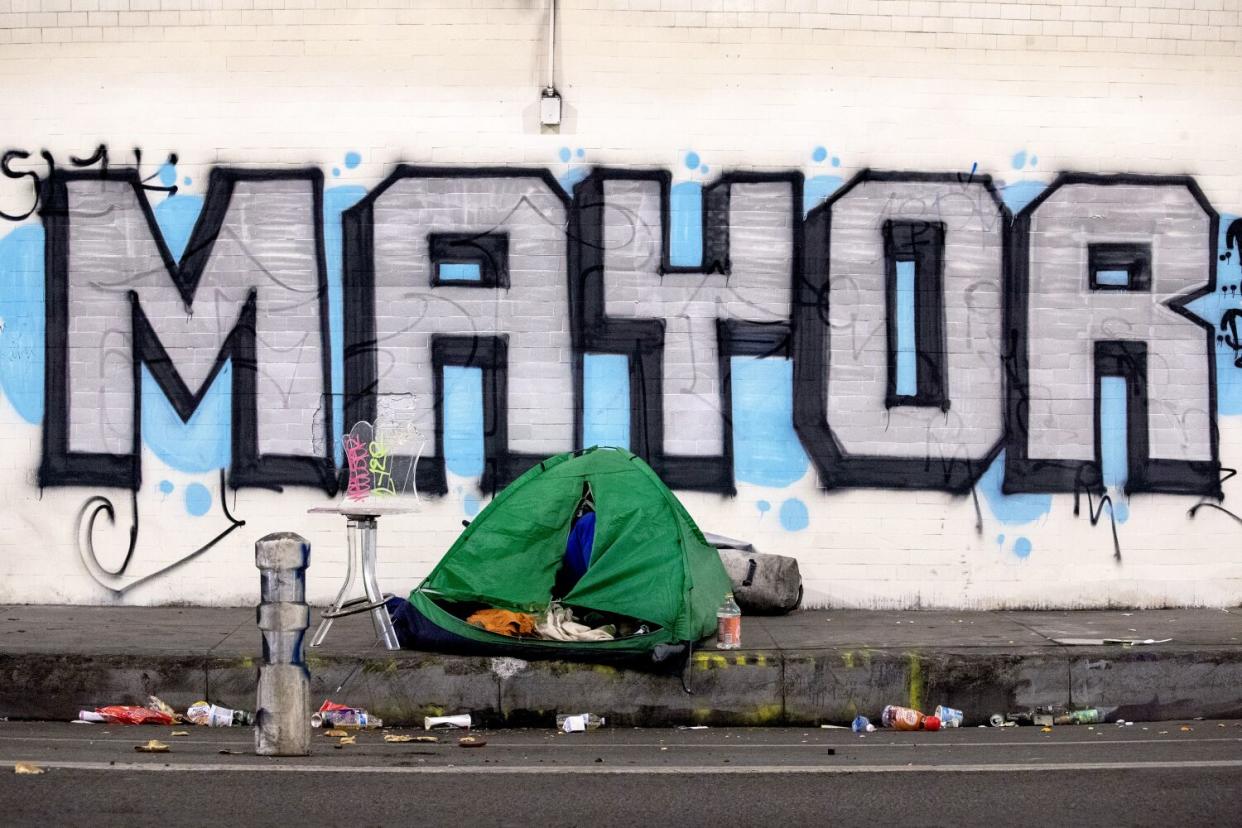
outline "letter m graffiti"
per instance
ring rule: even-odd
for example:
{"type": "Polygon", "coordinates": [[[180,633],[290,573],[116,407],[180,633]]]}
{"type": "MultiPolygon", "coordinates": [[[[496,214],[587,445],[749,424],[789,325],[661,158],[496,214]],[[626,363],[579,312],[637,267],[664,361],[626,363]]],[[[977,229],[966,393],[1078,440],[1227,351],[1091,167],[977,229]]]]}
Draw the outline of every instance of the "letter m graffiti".
{"type": "Polygon", "coordinates": [[[230,485],[276,487],[293,483],[334,490],[327,299],[322,226],[322,173],[312,169],[289,171],[214,170],[205,203],[180,262],[175,262],[157,226],[136,169],[101,171],[58,171],[45,182],[43,217],[47,232],[47,301],[46,418],[40,479],[43,486],[93,485],[138,488],[141,484],[141,384],[144,365],[182,420],[188,422],[227,360],[232,364],[230,485]]]}

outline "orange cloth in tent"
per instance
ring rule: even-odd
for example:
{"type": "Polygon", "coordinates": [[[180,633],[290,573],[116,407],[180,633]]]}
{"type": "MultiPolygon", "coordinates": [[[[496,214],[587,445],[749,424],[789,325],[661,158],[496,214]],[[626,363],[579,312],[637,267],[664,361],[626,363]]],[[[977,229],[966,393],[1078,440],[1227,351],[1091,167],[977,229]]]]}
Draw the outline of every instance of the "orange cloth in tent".
{"type": "Polygon", "coordinates": [[[511,637],[534,636],[536,627],[536,620],[532,615],[500,609],[487,609],[477,611],[466,619],[467,623],[494,633],[511,637]]]}

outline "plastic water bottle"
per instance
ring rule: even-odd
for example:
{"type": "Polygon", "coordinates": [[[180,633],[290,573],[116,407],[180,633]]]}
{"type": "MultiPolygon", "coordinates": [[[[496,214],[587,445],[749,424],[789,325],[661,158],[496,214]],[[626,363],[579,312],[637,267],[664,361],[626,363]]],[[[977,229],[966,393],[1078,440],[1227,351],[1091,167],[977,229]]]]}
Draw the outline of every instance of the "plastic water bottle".
{"type": "Polygon", "coordinates": [[[741,610],[735,601],[732,593],[728,593],[723,604],[717,612],[718,627],[717,636],[717,649],[737,649],[741,647],[741,610]]]}
{"type": "Polygon", "coordinates": [[[246,711],[229,709],[203,701],[199,701],[189,707],[185,716],[186,720],[194,724],[215,727],[240,726],[253,726],[255,722],[255,717],[253,713],[246,711]]]}
{"type": "Polygon", "coordinates": [[[316,712],[311,717],[311,726],[317,728],[326,725],[330,727],[372,729],[383,727],[381,718],[371,716],[365,709],[347,708],[346,709],[328,710],[316,712]]]}
{"type": "Polygon", "coordinates": [[[963,712],[960,710],[941,705],[935,708],[934,715],[941,720],[941,728],[957,728],[961,726],[964,718],[963,712]]]}

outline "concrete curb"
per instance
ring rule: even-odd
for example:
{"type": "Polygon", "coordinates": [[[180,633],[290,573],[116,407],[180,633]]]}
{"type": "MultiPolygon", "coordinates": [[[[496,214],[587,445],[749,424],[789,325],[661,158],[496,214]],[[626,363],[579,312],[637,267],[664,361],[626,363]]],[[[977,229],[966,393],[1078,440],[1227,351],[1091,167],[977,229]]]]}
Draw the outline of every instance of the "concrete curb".
{"type": "MultiPolygon", "coordinates": [[[[680,677],[583,663],[374,651],[365,656],[309,655],[312,701],[330,698],[366,708],[392,725],[420,724],[423,716],[468,711],[490,726],[547,726],[558,712],[594,711],[619,726],[667,726],[684,724],[809,726],[847,722],[858,712],[875,717],[886,703],[913,704],[927,710],[941,703],[965,710],[968,724],[981,724],[991,713],[1051,704],[1116,707],[1115,717],[1148,721],[1188,718],[1242,718],[1242,647],[1131,649],[1095,647],[1011,648],[822,648],[696,652],[690,681],[693,694],[685,693],[680,677]]],[[[200,699],[249,710],[254,706],[259,660],[243,656],[0,653],[0,715],[15,719],[72,719],[79,709],[107,704],[140,702],[153,693],[180,709],[200,699]]]]}

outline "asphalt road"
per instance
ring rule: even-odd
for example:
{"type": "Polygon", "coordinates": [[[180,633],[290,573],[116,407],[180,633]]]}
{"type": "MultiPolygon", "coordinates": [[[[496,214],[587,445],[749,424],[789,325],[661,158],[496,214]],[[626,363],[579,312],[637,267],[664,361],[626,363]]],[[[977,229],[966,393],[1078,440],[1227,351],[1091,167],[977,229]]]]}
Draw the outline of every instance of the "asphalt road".
{"type": "Polygon", "coordinates": [[[173,728],[0,722],[0,823],[7,825],[310,825],[465,826],[754,825],[1237,825],[1242,784],[1242,722],[1187,722],[1093,727],[969,729],[931,733],[880,732],[861,737],[842,729],[600,730],[571,736],[548,730],[477,732],[488,744],[470,750],[457,746],[458,733],[439,732],[439,744],[385,742],[381,732],[361,732],[352,746],[316,733],[310,757],[277,759],[254,756],[251,731],[186,727],[188,735],[172,736],[173,728]],[[167,754],[138,754],[133,747],[155,737],[171,746],[167,754]],[[22,776],[11,770],[17,761],[36,763],[45,773],[22,776]]]}

